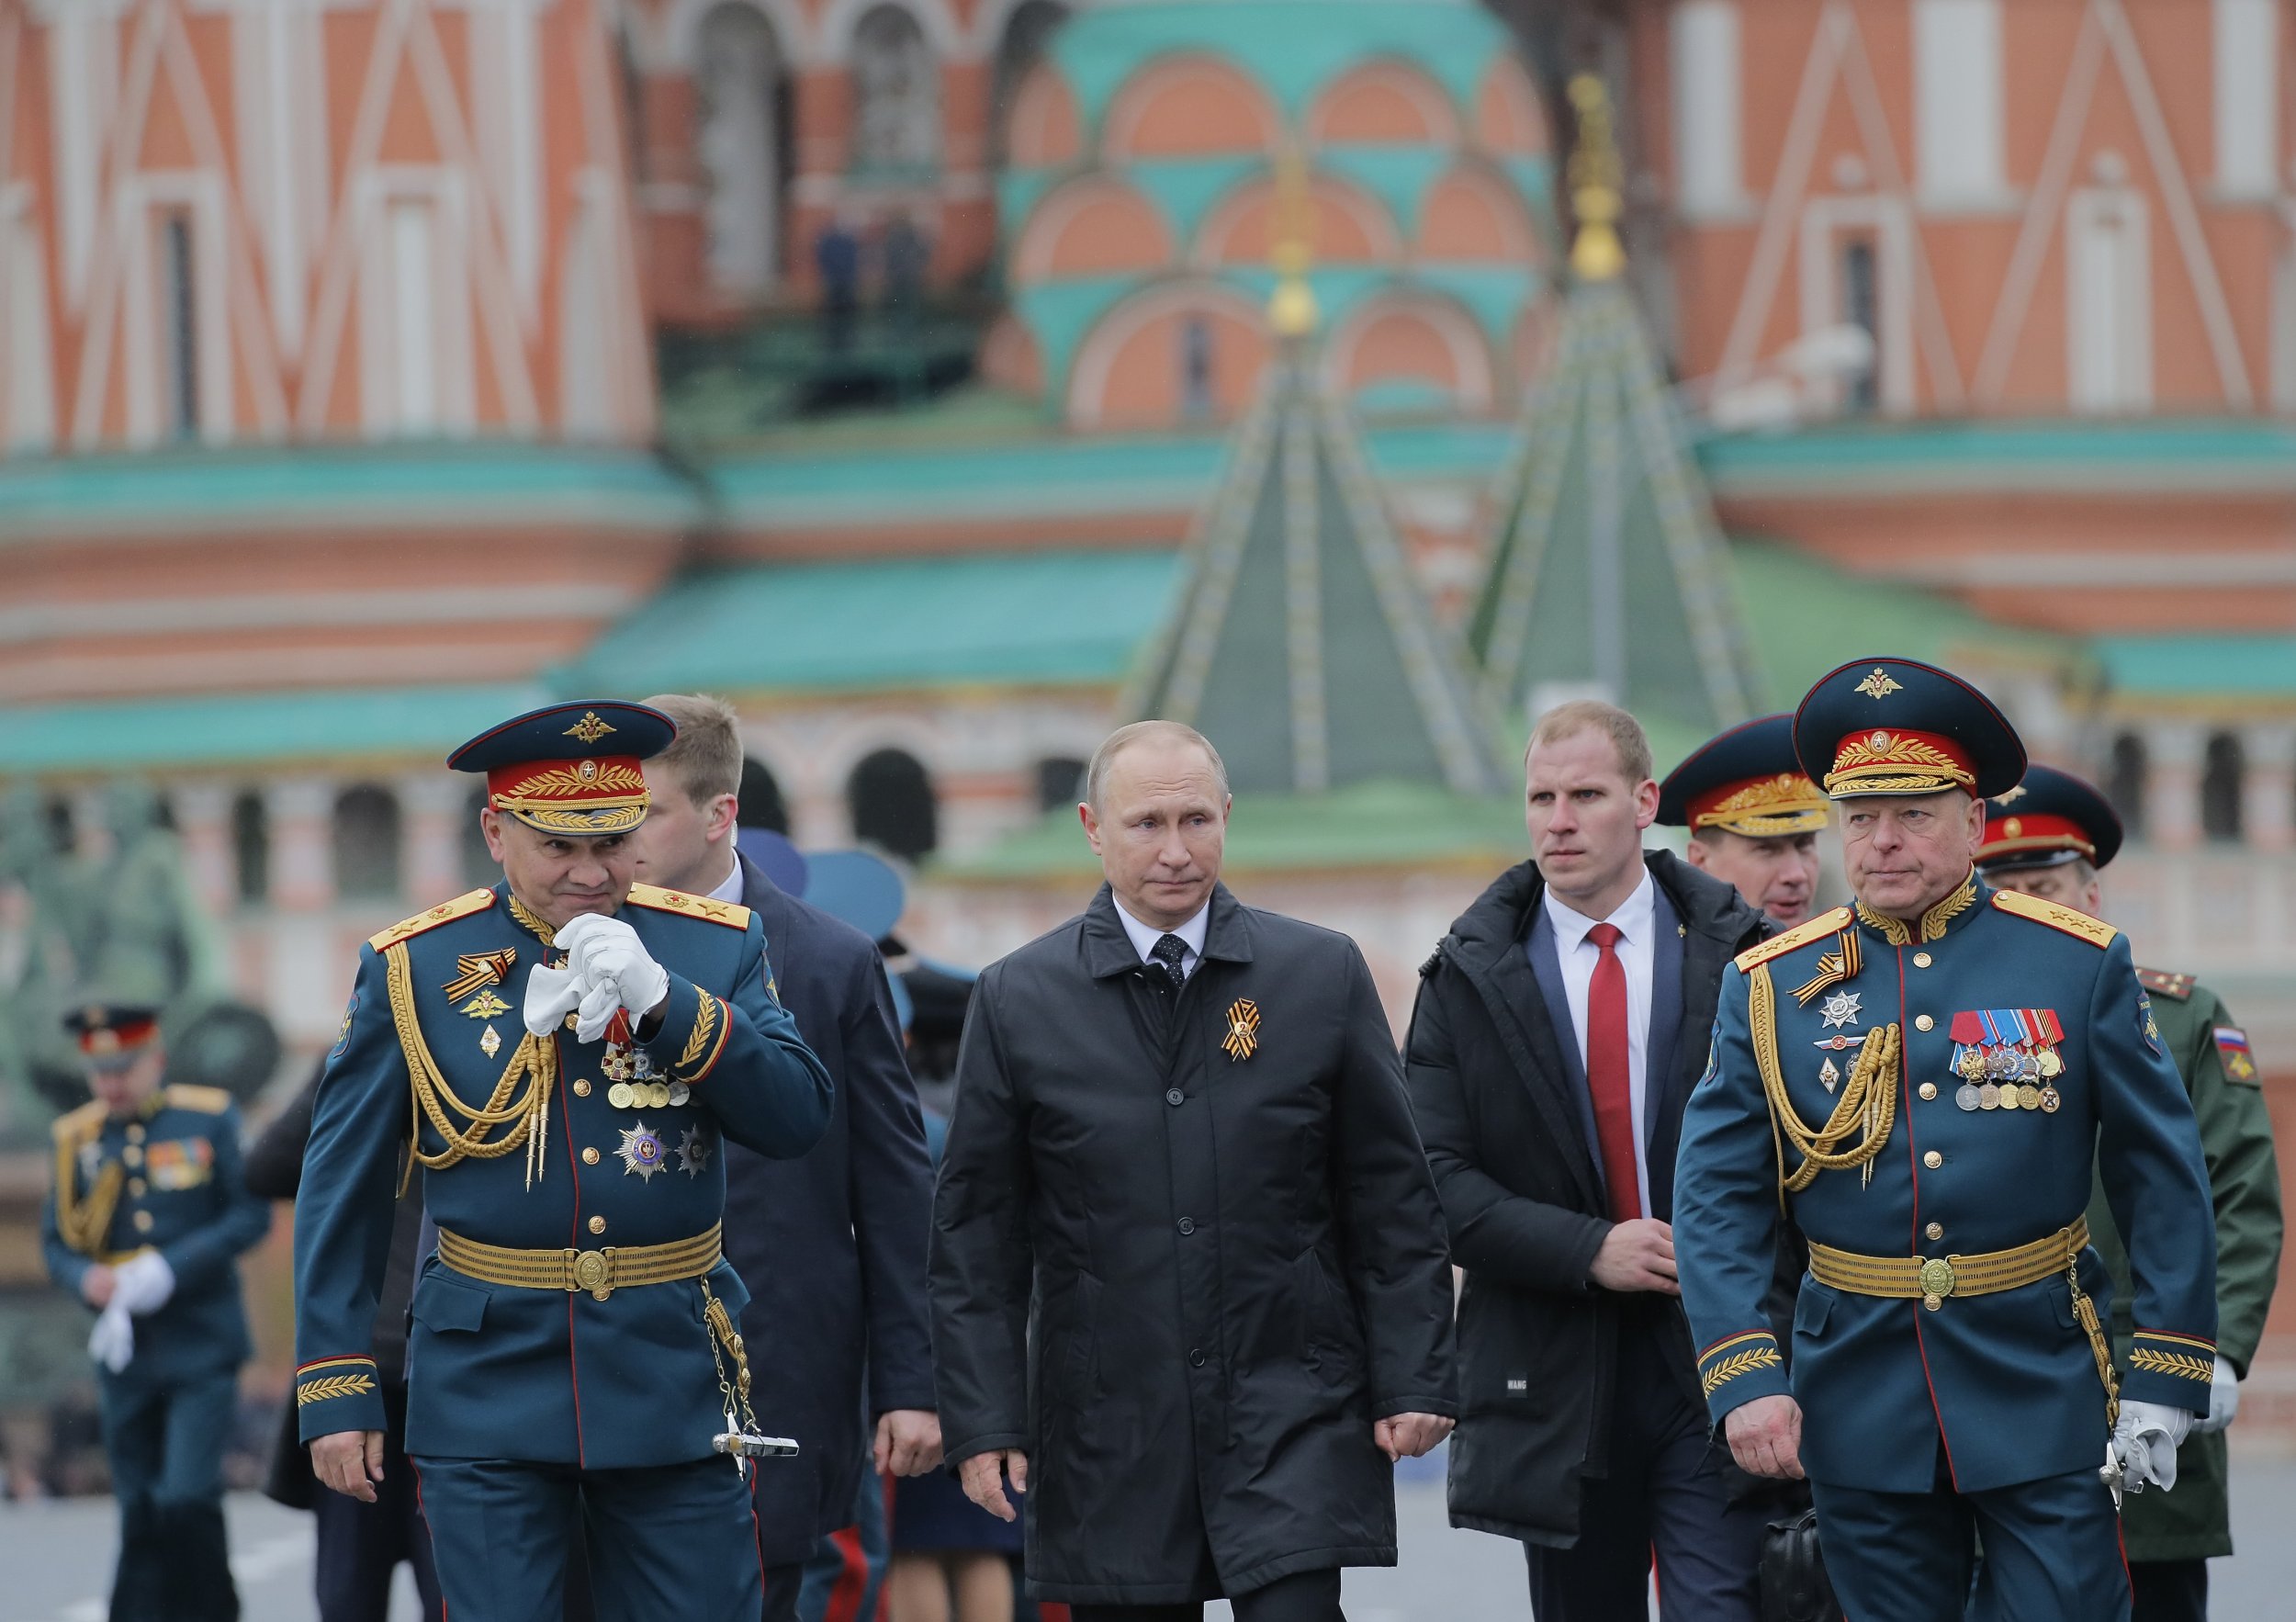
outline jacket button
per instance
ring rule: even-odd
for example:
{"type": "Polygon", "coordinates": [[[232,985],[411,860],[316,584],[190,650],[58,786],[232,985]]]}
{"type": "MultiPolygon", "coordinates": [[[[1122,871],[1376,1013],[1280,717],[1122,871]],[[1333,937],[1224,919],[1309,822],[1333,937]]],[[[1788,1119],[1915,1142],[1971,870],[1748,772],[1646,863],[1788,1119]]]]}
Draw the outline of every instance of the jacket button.
{"type": "Polygon", "coordinates": [[[1926,968],[1931,965],[1933,960],[1930,954],[1925,952],[1919,952],[1915,954],[1912,961],[1916,967],[1926,968]]]}
{"type": "Polygon", "coordinates": [[[128,1191],[131,1197],[141,1198],[146,1193],[147,1186],[143,1178],[139,1177],[130,1180],[128,1186],[128,1191]]]}
{"type": "Polygon", "coordinates": [[[1925,1082],[1919,1087],[1919,1093],[1920,1098],[1926,1101],[1935,1099],[1938,1088],[1934,1083],[1925,1082]]]}
{"type": "Polygon", "coordinates": [[[581,1157],[585,1165],[594,1166],[600,1163],[600,1151],[594,1146],[584,1147],[581,1153],[581,1157]]]}
{"type": "Polygon", "coordinates": [[[1199,1348],[1192,1349],[1188,1355],[1188,1360],[1191,1367],[1201,1369],[1207,1361],[1205,1353],[1199,1348]]]}
{"type": "Polygon", "coordinates": [[[125,1135],[128,1142],[133,1143],[140,1143],[144,1141],[146,1134],[145,1128],[140,1123],[129,1123],[125,1130],[125,1135]]]}
{"type": "Polygon", "coordinates": [[[1914,1023],[1917,1030],[1925,1032],[1930,1031],[1935,1024],[1932,1017],[1925,1013],[1916,1017],[1914,1023]]]}
{"type": "Polygon", "coordinates": [[[1165,1096],[1167,1104],[1176,1107],[1182,1105],[1185,1101],[1186,1095],[1177,1087],[1167,1090],[1165,1096]]]}
{"type": "Polygon", "coordinates": [[[603,1216],[592,1216],[588,1222],[589,1231],[595,1235],[604,1233],[607,1224],[603,1216]]]}
{"type": "Polygon", "coordinates": [[[1941,1240],[1944,1231],[1941,1222],[1932,1222],[1926,1225],[1925,1233],[1927,1237],[1932,1241],[1941,1240]]]}
{"type": "Polygon", "coordinates": [[[589,1080],[577,1078],[572,1085],[572,1089],[577,1097],[589,1097],[592,1089],[592,1085],[589,1080]]]}
{"type": "Polygon", "coordinates": [[[153,1225],[154,1220],[150,1211],[137,1211],[133,1217],[133,1225],[138,1233],[149,1233],[153,1225]]]}
{"type": "Polygon", "coordinates": [[[1195,1225],[1191,1218],[1184,1217],[1178,1220],[1177,1226],[1181,1234],[1187,1235],[1192,1234],[1195,1230],[1195,1225]]]}
{"type": "Polygon", "coordinates": [[[1940,1152],[1932,1150],[1923,1155],[1923,1163],[1929,1169],[1936,1169],[1941,1166],[1943,1157],[1940,1152]]]}

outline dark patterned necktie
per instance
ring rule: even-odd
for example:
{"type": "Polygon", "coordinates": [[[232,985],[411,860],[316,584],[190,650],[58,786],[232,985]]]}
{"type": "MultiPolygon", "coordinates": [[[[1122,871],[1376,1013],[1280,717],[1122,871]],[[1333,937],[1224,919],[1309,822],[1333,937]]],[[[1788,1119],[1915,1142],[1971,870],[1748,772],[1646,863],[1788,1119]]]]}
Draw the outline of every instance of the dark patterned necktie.
{"type": "Polygon", "coordinates": [[[1182,965],[1187,947],[1177,935],[1166,933],[1161,936],[1151,949],[1151,958],[1162,972],[1171,989],[1176,992],[1181,989],[1186,982],[1182,965]]]}

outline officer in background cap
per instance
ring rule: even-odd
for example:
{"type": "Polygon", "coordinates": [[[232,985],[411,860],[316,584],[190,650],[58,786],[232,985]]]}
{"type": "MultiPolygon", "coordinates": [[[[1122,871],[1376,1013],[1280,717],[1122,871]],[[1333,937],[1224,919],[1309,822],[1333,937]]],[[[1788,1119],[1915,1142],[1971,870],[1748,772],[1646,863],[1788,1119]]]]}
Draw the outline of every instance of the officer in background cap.
{"type": "Polygon", "coordinates": [[[236,1617],[239,1606],[229,1568],[220,1459],[237,1409],[237,1372],[251,1354],[236,1260],[268,1232],[269,1209],[247,1192],[241,1177],[240,1117],[229,1095],[218,1088],[163,1084],[166,1059],[153,1008],[93,1001],[66,1017],[86,1065],[93,1100],[53,1123],[53,1179],[42,1216],[42,1244],[49,1275],[98,1311],[89,1349],[96,1359],[105,1441],[120,1516],[120,1546],[109,1613],[116,1622],[236,1617]]]}
{"type": "MultiPolygon", "coordinates": [[[[2178,1066],[2196,1115],[2216,1215],[2217,1352],[2210,1410],[2178,1451],[2178,1489],[2168,1495],[2147,1492],[2124,1504],[2122,1530],[2135,1594],[2134,1622],[2207,1622],[2207,1559],[2231,1555],[2225,1429],[2237,1411],[2240,1378],[2256,1353],[2277,1281],[2284,1230],[2271,1122],[2250,1042],[2215,993],[2187,974],[2139,967],[2164,1043],[2178,1066]]],[[[2077,776],[2034,765],[2019,785],[1991,799],[1978,867],[1987,883],[2102,916],[2100,873],[2122,845],[2122,824],[2101,794],[2077,776]]],[[[2129,1268],[2100,1178],[2092,1191],[2087,1216],[2093,1240],[2113,1275],[2112,1329],[2117,1360],[2128,1367],[2134,1326],[2129,1268]]]]}
{"type": "Polygon", "coordinates": [[[746,907],[635,884],[634,830],[651,803],[640,763],[675,736],[668,717],[637,704],[558,704],[507,721],[456,750],[448,764],[488,776],[481,828],[505,878],[384,929],[366,943],[342,1033],[319,1087],[297,1211],[298,1407],[316,1473],[325,1485],[368,1502],[382,1468],[384,1410],[370,1339],[394,1213],[411,1151],[439,1238],[411,1292],[406,1452],[417,1471],[447,1613],[458,1622],[559,1615],[570,1538],[580,1526],[600,1615],[757,1622],[763,1600],[746,1460],[770,1447],[750,1414],[748,1360],[737,1324],[748,1294],[722,1251],[725,1138],[778,1158],[810,1150],[830,1119],[830,1081],[773,996],[761,925],[746,907]]]}
{"type": "Polygon", "coordinates": [[[1961,1616],[2110,1622],[2131,1615],[2110,1481],[2167,1488],[2191,1417],[2208,1412],[2215,1356],[2214,1225],[2192,1111],[2118,931],[2074,908],[1985,885],[1975,871],[1986,797],[2014,787],[2027,764],[2018,735],[1986,697],[1946,670],[1885,658],[1842,667],[1812,688],[1795,717],[1796,755],[1835,801],[1855,901],[1740,953],[1723,979],[1713,1056],[1686,1109],[1677,1172],[1676,1252],[1709,1409],[1746,1470],[1811,1481],[1827,1570],[1846,1612],[1863,1622],[1928,1622],[1961,1616]],[[2126,1372],[2116,1379],[2093,1297],[2110,1285],[2082,1219],[2098,1161],[2132,1257],[2137,1327],[2126,1372]],[[1762,1307],[1782,1211],[1809,1239],[1809,1269],[1795,1309],[1791,1371],[1762,1307]]]}
{"type": "Polygon", "coordinates": [[[1661,783],[1657,823],[1689,829],[1688,862],[1734,886],[1779,929],[1805,922],[1814,907],[1820,868],[1817,839],[1829,820],[1830,805],[1824,793],[1805,774],[1794,751],[1791,715],[1776,715],[1746,723],[1718,735],[1685,759],[1661,783]]]}

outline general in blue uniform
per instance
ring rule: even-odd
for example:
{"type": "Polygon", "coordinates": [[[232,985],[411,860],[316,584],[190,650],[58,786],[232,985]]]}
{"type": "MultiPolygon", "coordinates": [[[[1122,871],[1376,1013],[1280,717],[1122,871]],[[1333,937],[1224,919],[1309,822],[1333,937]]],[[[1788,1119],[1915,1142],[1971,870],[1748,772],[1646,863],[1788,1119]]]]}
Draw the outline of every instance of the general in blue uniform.
{"type": "Polygon", "coordinates": [[[239,1115],[228,1094],[215,1088],[162,1085],[165,1064],[153,1008],[95,1004],[71,1015],[97,1098],[54,1123],[54,1180],[43,1211],[42,1240],[50,1277],[100,1310],[90,1349],[96,1354],[105,1440],[120,1515],[120,1547],[109,1615],[118,1622],[237,1616],[222,1509],[221,1453],[237,1409],[237,1372],[251,1352],[235,1259],[267,1233],[269,1211],[242,1183],[239,1115]]]}
{"type": "Polygon", "coordinates": [[[2216,1353],[2212,1216],[2193,1115],[2120,935],[2073,908],[1985,886],[1967,865],[1982,834],[1975,797],[2004,792],[2023,774],[2023,746],[1989,701],[1945,671],[1884,659],[1842,668],[1813,689],[1796,716],[1802,764],[1840,802],[1851,884],[1861,899],[1742,953],[1724,982],[1713,1057],[1686,1109],[1678,1168],[1676,1245],[1706,1397],[1741,1459],[1790,1473],[1799,1462],[1813,1484],[1826,1562],[1847,1613],[1860,1622],[1932,1622],[1964,1615],[2020,1622],[2104,1622],[2129,1616],[2130,1594],[2102,1460],[2144,1475],[2144,1440],[2207,1411],[2216,1353]],[[2126,1369],[2114,1370],[2100,1324],[2110,1285],[2083,1225],[2093,1162],[2099,1165],[2133,1264],[2136,1328],[2126,1369]],[[1761,1304],[1783,1211],[1810,1240],[1811,1262],[1795,1309],[1790,1377],[1761,1304]],[[1985,1552],[1971,1598],[1975,1537],[1985,1552]]]}
{"type": "MultiPolygon", "coordinates": [[[[558,1617],[572,1528],[581,1526],[600,1616],[754,1620],[762,1604],[757,1532],[737,1454],[752,1429],[746,1351],[736,1326],[748,1293],[721,1252],[725,1138],[777,1158],[808,1151],[830,1118],[830,1081],[776,999],[760,923],[742,907],[632,884],[628,834],[648,805],[639,760],[666,747],[675,729],[658,711],[604,703],[551,707],[504,724],[458,749],[449,764],[489,774],[484,826],[507,878],[382,930],[363,950],[352,1001],[320,1087],[297,1212],[298,1406],[305,1441],[380,1431],[383,1412],[367,1341],[407,1155],[420,1161],[439,1243],[412,1291],[406,1450],[417,1470],[448,1613],[459,1622],[558,1617]]],[[[321,1481],[357,1493],[361,1461],[340,1442],[313,1448],[321,1481]]]]}

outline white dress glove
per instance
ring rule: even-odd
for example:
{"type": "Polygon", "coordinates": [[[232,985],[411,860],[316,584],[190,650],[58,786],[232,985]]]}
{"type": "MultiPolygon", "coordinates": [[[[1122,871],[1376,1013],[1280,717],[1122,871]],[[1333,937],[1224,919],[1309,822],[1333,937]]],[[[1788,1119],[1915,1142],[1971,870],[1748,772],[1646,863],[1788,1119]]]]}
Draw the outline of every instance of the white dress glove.
{"type": "Polygon", "coordinates": [[[133,1358],[134,1336],[130,1316],[118,1292],[99,1314],[89,1337],[88,1349],[91,1356],[113,1374],[120,1373],[133,1358]]]}
{"type": "Polygon", "coordinates": [[[115,1270],[114,1303],[123,1303],[126,1313],[142,1316],[162,1308],[172,1298],[176,1280],[171,1266],[158,1251],[146,1249],[118,1265],[115,1270]]]}
{"type": "Polygon", "coordinates": [[[2125,1491],[2139,1492],[2147,1484],[2158,1485],[2164,1492],[2174,1489],[2178,1477],[2177,1451],[2193,1425],[2194,1415],[2184,1409],[2147,1402],[2125,1401],[2121,1403],[2118,1423],[2110,1445],[2109,1459],[2119,1459],[2125,1491]]]}
{"type": "Polygon", "coordinates": [[[573,969],[556,969],[538,965],[530,971],[525,991],[522,1017],[527,1031],[537,1037],[546,1036],[558,1027],[567,1013],[576,1010],[585,991],[573,969]]]}
{"type": "Polygon", "coordinates": [[[2199,1434],[2212,1434],[2225,1430],[2236,1416],[2240,1401],[2238,1378],[2230,1361],[2221,1354],[2216,1357],[2212,1386],[2209,1414],[2199,1420],[2192,1429],[2199,1434]]]}
{"type": "Polygon", "coordinates": [[[634,1020],[653,1009],[669,992],[669,974],[648,953],[633,928],[618,918],[585,913],[557,932],[557,944],[568,953],[569,963],[586,992],[578,1008],[578,1036],[584,1042],[598,1040],[616,1006],[627,1010],[634,1020]],[[614,995],[609,1000],[591,995],[610,987],[614,995]]]}

